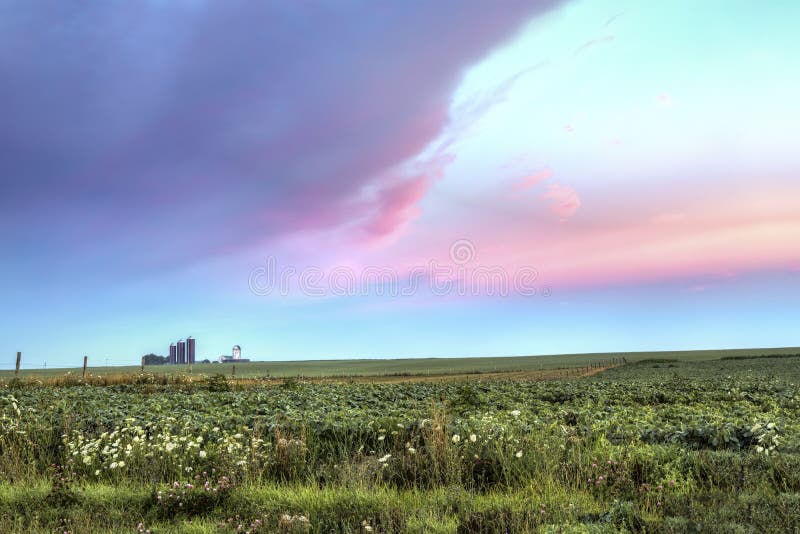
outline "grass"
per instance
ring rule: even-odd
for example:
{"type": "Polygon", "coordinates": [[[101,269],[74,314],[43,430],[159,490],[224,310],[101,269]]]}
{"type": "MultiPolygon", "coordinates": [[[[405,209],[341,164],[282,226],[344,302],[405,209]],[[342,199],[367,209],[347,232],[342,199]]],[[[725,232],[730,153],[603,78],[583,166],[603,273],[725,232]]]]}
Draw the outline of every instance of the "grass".
{"type": "MultiPolygon", "coordinates": [[[[540,525],[576,523],[580,514],[602,513],[604,507],[588,494],[557,495],[552,494],[547,497],[534,488],[472,496],[455,488],[440,488],[432,491],[402,490],[387,488],[321,488],[307,485],[239,487],[226,501],[224,507],[206,510],[205,515],[188,518],[178,523],[151,517],[151,493],[145,490],[94,484],[83,487],[77,497],[79,505],[67,510],[59,519],[67,529],[77,532],[110,532],[131,531],[131,525],[140,523],[152,532],[192,532],[215,533],[226,530],[233,531],[238,524],[250,525],[258,519],[267,526],[261,531],[305,531],[301,528],[280,528],[281,516],[303,516],[308,518],[314,532],[369,532],[364,525],[379,531],[398,532],[455,532],[460,524],[480,521],[483,528],[509,526],[518,531],[529,531],[540,525]],[[231,527],[220,528],[220,523],[227,523],[230,518],[231,527]],[[221,519],[212,520],[207,516],[215,516],[221,519]]],[[[26,521],[7,512],[21,508],[46,510],[49,489],[42,485],[22,490],[0,485],[0,528],[5,532],[21,532],[21,525],[25,524],[28,532],[53,532],[46,513],[26,521]]]]}
{"type": "Polygon", "coordinates": [[[240,524],[247,528],[259,520],[264,526],[258,532],[478,532],[593,532],[650,531],[673,532],[699,531],[710,532],[791,532],[800,527],[800,492],[777,492],[772,488],[757,485],[736,491],[722,485],[703,492],[684,488],[665,498],[666,517],[658,509],[644,510],[630,501],[616,499],[612,502],[583,488],[567,487],[551,479],[540,478],[525,487],[485,493],[469,492],[457,486],[406,490],[383,486],[348,487],[301,484],[240,485],[222,501],[201,509],[165,516],[154,502],[152,488],[91,483],[76,489],[73,504],[57,508],[52,505],[50,487],[43,482],[23,487],[0,484],[0,529],[4,532],[53,532],[55,524],[69,532],[134,532],[137,524],[152,532],[195,532],[206,533],[235,532],[240,524]],[[307,517],[310,526],[286,524],[285,517],[307,517]]]}

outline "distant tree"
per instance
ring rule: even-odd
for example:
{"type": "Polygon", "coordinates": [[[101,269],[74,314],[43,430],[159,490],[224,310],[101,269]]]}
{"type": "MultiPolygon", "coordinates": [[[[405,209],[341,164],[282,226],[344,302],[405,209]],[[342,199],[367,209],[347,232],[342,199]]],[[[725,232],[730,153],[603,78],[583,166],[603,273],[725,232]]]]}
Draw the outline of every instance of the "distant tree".
{"type": "Polygon", "coordinates": [[[151,353],[144,356],[144,365],[162,365],[167,363],[168,359],[163,356],[151,353]]]}
{"type": "Polygon", "coordinates": [[[201,363],[206,364],[210,363],[212,362],[208,359],[203,359],[201,363]]]}

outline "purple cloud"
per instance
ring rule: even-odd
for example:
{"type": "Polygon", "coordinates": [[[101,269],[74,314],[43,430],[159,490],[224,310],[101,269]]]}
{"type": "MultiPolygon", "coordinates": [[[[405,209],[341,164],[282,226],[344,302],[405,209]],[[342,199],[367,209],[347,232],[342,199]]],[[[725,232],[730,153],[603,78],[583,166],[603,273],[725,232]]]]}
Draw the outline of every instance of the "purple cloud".
{"type": "Polygon", "coordinates": [[[72,4],[57,1],[24,3],[4,10],[0,22],[0,172],[3,178],[0,219],[10,241],[43,243],[54,262],[66,256],[127,268],[164,267],[263,243],[286,233],[337,227],[361,218],[366,234],[385,235],[406,221],[431,179],[414,175],[384,184],[381,177],[425,148],[447,125],[450,96],[465,69],[508,38],[528,20],[558,4],[556,0],[489,3],[476,1],[377,3],[352,2],[312,7],[304,3],[204,2],[156,2],[72,4]],[[368,186],[381,191],[373,205],[363,203],[363,191],[368,186]]]}

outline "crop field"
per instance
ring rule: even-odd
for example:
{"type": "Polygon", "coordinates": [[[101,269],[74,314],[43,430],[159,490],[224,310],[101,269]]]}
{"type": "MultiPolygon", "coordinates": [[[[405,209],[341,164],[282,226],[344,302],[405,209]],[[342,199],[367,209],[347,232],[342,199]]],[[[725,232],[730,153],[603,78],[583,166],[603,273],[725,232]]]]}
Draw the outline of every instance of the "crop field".
{"type": "Polygon", "coordinates": [[[800,528],[800,356],[765,357],[763,351],[688,357],[673,354],[627,359],[627,365],[542,380],[478,374],[441,381],[413,380],[384,383],[369,380],[309,381],[293,378],[272,382],[207,374],[203,376],[135,374],[115,385],[98,386],[72,378],[51,386],[32,376],[0,384],[0,532],[222,532],[697,532],[797,532],[800,528]]]}
{"type": "MultiPolygon", "coordinates": [[[[234,373],[236,377],[245,378],[276,377],[313,377],[394,376],[487,373],[579,368],[616,358],[623,358],[630,363],[647,359],[673,359],[683,361],[696,361],[711,360],[729,357],[781,354],[800,354],[800,348],[761,348],[753,349],[611,353],[569,354],[559,355],[462,358],[368,359],[251,362],[231,364],[194,364],[192,372],[199,375],[229,374],[234,373]]],[[[76,368],[26,368],[24,362],[19,376],[33,378],[61,377],[67,373],[79,374],[82,370],[77,366],[82,359],[76,358],[76,368]]],[[[93,366],[90,359],[89,372],[96,376],[140,373],[140,366],[127,366],[99,367],[93,366]]],[[[146,367],[146,373],[163,374],[189,374],[188,365],[157,365],[146,367]]],[[[0,370],[0,380],[14,378],[14,370],[0,370]]]]}

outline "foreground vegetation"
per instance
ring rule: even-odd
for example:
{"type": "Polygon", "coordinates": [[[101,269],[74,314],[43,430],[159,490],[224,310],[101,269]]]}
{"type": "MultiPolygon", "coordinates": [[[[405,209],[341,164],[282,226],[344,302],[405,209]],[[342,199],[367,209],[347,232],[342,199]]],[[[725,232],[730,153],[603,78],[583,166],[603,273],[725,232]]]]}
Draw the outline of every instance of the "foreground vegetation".
{"type": "Polygon", "coordinates": [[[479,374],[467,380],[397,383],[308,383],[292,379],[277,384],[234,381],[223,375],[196,381],[141,374],[120,385],[99,387],[66,380],[63,387],[41,386],[33,380],[12,381],[0,388],[0,528],[4,532],[247,532],[592,532],[643,531],[792,532],[800,528],[800,357],[685,361],[663,358],[640,361],[587,377],[545,381],[484,379],[479,374]]]}

